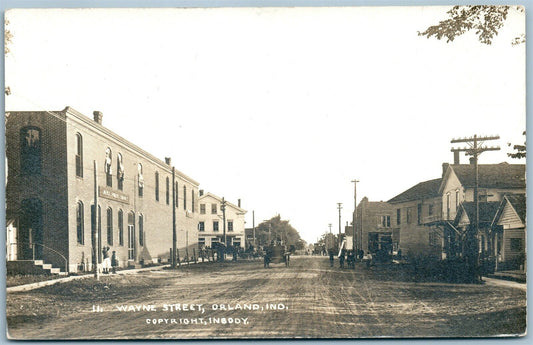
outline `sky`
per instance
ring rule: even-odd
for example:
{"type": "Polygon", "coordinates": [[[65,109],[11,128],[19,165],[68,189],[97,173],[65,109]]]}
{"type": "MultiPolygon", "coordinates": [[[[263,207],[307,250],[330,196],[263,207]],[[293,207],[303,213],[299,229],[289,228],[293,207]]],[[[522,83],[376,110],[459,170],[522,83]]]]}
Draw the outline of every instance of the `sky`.
{"type": "MultiPolygon", "coordinates": [[[[200,182],[200,188],[236,203],[239,198],[247,211],[246,226],[251,227],[255,213],[255,225],[278,214],[292,225],[307,242],[313,242],[331,227],[337,233],[340,219],[336,203],[342,203],[341,225],[351,220],[354,203],[354,185],[351,181],[357,178],[357,202],[365,196],[372,201],[386,201],[419,182],[440,177],[443,162],[453,163],[451,138],[498,134],[502,139],[488,144],[501,146],[501,151],[482,153],[479,163],[522,162],[508,158],[508,142],[523,144],[526,125],[525,44],[511,46],[512,39],[525,31],[525,14],[513,9],[492,45],[481,44],[471,32],[449,43],[416,35],[446,17],[446,7],[337,7],[333,8],[284,8],[15,10],[6,12],[7,28],[13,35],[5,61],[5,83],[12,92],[5,100],[7,110],[62,110],[68,105],[90,117],[95,109],[103,112],[103,125],[159,158],[170,156],[177,169],[200,182]]],[[[461,156],[461,163],[468,163],[468,157],[461,156]]]]}

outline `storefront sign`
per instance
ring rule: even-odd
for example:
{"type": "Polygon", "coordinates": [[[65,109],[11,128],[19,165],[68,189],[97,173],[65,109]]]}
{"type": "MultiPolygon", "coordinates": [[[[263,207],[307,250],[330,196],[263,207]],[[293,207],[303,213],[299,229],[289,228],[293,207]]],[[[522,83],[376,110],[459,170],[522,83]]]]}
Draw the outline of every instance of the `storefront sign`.
{"type": "Polygon", "coordinates": [[[129,204],[129,195],[123,193],[112,189],[107,187],[101,187],[100,185],[99,190],[99,196],[108,199],[124,203],[129,204]]]}

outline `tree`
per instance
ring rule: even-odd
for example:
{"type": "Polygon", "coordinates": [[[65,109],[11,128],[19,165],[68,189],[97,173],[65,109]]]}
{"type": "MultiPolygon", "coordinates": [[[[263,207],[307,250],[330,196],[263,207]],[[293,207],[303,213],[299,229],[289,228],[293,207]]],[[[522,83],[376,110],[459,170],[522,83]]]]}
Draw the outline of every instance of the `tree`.
{"type": "MultiPolygon", "coordinates": [[[[512,158],[518,159],[522,158],[526,158],[526,144],[525,140],[523,145],[521,145],[517,144],[513,146],[513,149],[517,151],[512,153],[507,153],[508,156],[512,158]]],[[[513,145],[511,143],[507,143],[508,147],[509,146],[513,145]]],[[[524,131],[523,133],[524,137],[526,135],[526,131],[524,131]]]]}
{"type": "MultiPolygon", "coordinates": [[[[457,37],[473,29],[480,42],[484,44],[490,45],[493,39],[504,25],[508,15],[509,11],[512,7],[508,5],[476,5],[474,6],[455,6],[446,13],[451,17],[438,23],[440,24],[428,27],[424,32],[418,32],[418,36],[425,36],[428,38],[434,36],[439,40],[445,37],[449,43],[457,37]]],[[[520,44],[525,42],[525,33],[513,39],[512,45],[520,44]]],[[[524,12],[523,6],[516,6],[517,11],[524,12]]]]}
{"type": "Polygon", "coordinates": [[[300,238],[298,231],[291,226],[287,220],[281,220],[280,215],[277,215],[266,221],[259,224],[256,229],[256,237],[259,243],[264,245],[268,245],[270,241],[280,241],[289,246],[293,246],[297,249],[305,249],[305,241],[300,238]]]}

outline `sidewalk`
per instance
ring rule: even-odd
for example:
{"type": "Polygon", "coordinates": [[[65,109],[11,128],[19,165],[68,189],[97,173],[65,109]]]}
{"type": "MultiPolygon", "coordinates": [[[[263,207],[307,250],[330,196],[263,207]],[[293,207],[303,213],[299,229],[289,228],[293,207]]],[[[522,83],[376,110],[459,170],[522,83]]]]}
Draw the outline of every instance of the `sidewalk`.
{"type": "MultiPolygon", "coordinates": [[[[15,286],[9,287],[6,288],[6,293],[14,292],[27,291],[47,286],[70,281],[88,278],[94,278],[94,272],[89,274],[82,275],[76,276],[72,276],[44,281],[33,283],[15,286]]],[[[100,274],[100,276],[110,276],[132,274],[144,271],[155,270],[161,270],[166,267],[169,267],[169,265],[163,265],[159,266],[155,266],[136,269],[126,269],[118,271],[114,274],[100,274]]]]}
{"type": "Polygon", "coordinates": [[[512,271],[497,271],[492,274],[488,274],[487,277],[491,278],[498,279],[513,281],[521,283],[526,283],[526,272],[525,272],[518,270],[514,270],[512,271]]]}

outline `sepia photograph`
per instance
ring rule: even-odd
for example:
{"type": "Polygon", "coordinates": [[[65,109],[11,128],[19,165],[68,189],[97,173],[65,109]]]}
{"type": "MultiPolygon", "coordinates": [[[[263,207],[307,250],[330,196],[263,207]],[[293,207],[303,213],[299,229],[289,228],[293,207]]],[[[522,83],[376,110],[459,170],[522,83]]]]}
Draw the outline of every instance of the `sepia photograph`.
{"type": "Polygon", "coordinates": [[[5,197],[5,337],[10,340],[97,340],[406,339],[523,338],[527,333],[526,138],[526,7],[518,5],[456,5],[442,6],[362,6],[90,8],[11,8],[4,11],[5,197]]]}

